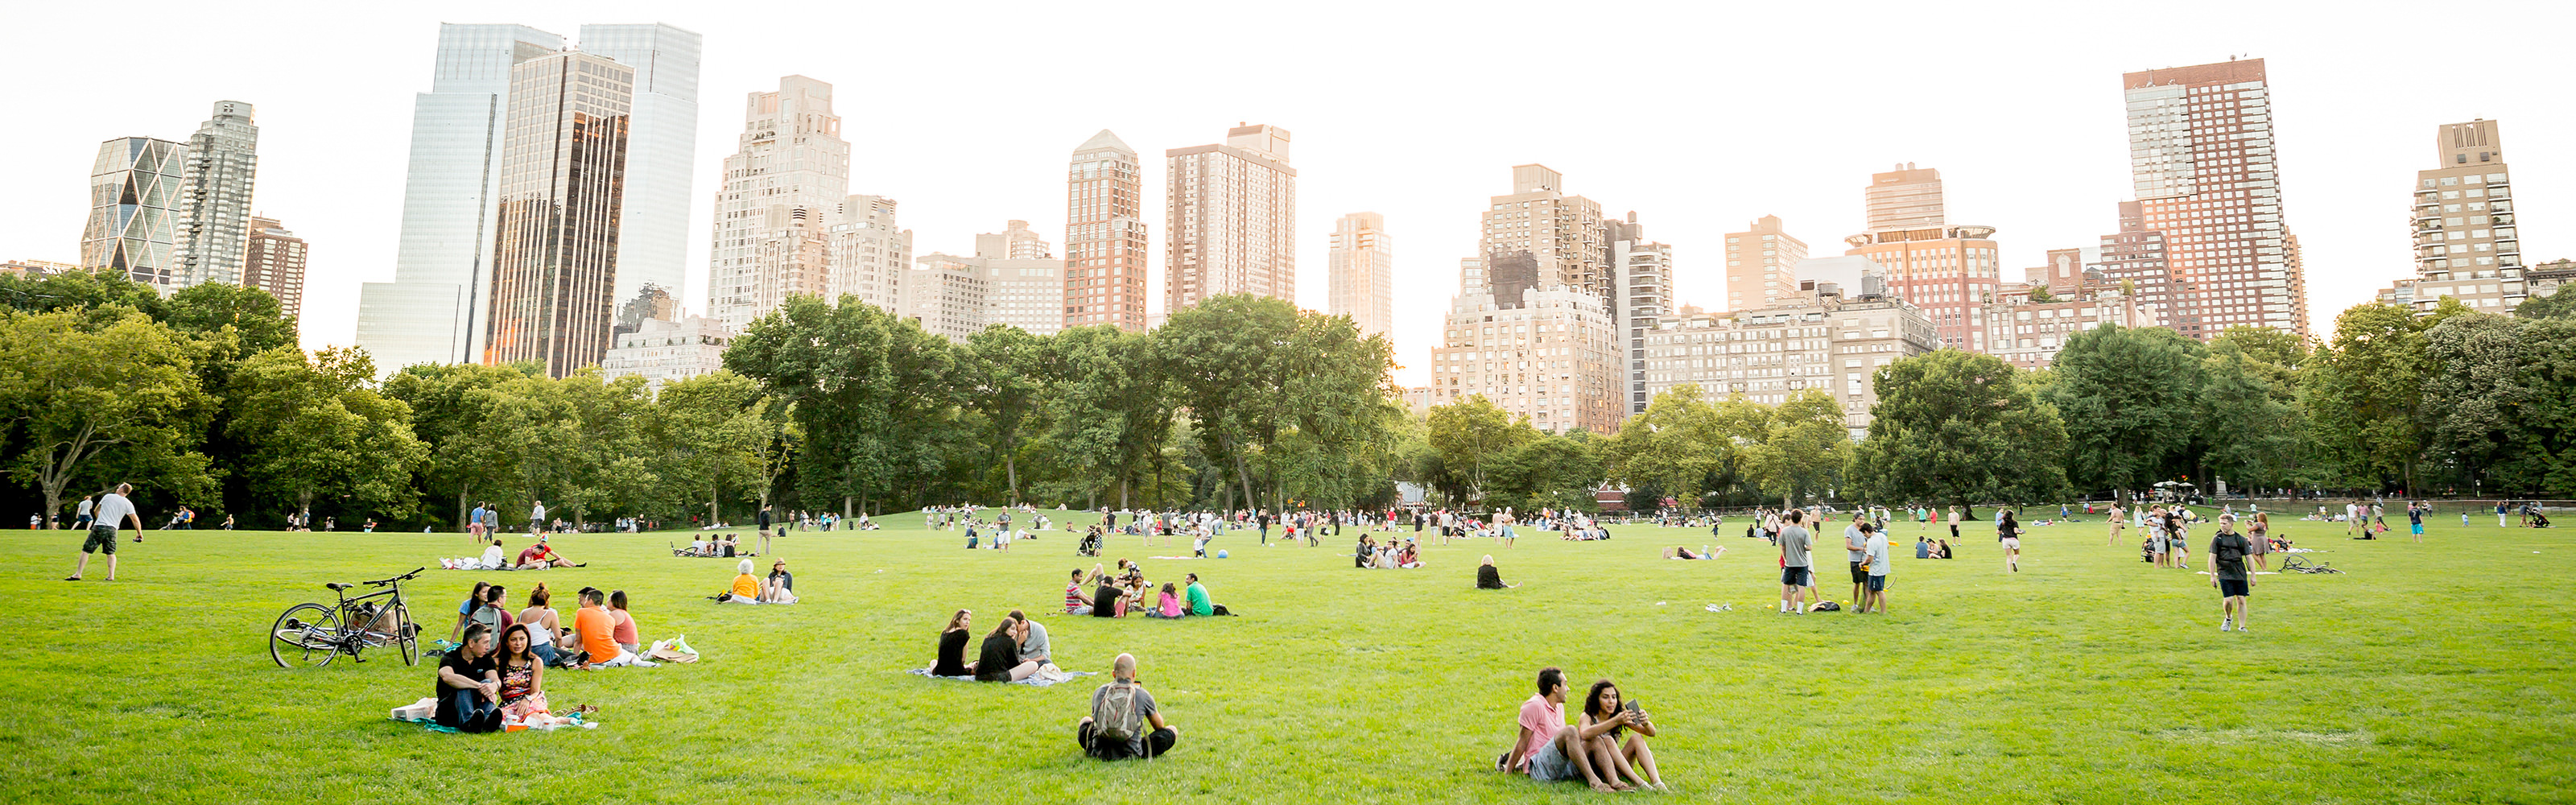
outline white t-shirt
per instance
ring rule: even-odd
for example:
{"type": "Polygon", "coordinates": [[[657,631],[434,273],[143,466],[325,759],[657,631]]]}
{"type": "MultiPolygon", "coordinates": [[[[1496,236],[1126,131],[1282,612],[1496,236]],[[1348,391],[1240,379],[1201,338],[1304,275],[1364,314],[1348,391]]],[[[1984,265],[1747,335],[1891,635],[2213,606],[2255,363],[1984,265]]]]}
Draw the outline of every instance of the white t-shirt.
{"type": "Polygon", "coordinates": [[[488,545],[482,555],[481,565],[487,569],[500,567],[505,558],[505,551],[499,544],[488,545]]]}
{"type": "Polygon", "coordinates": [[[121,527],[127,518],[136,514],[136,509],[130,500],[123,495],[111,492],[100,497],[95,510],[97,514],[95,524],[113,527],[121,527]]]}
{"type": "Polygon", "coordinates": [[[80,516],[88,516],[92,514],[94,504],[93,500],[86,498],[78,502],[76,512],[80,516]]]}
{"type": "Polygon", "coordinates": [[[1890,569],[1890,556],[1888,540],[1883,532],[1870,534],[1867,545],[1865,561],[1870,575],[1884,576],[1888,574],[1890,569]]]}

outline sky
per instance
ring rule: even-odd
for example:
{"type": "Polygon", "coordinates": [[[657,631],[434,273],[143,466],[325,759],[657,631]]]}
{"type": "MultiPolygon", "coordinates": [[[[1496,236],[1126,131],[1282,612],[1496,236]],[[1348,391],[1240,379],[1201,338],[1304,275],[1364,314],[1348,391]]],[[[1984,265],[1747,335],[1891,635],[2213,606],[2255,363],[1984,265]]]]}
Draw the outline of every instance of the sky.
{"type": "Polygon", "coordinates": [[[573,37],[582,23],[665,22],[705,36],[685,307],[703,312],[711,209],[723,158],[736,150],[744,97],[795,73],[832,82],[852,152],[851,192],[895,197],[917,252],[972,253],[973,236],[1021,218],[1062,248],[1065,164],[1073,147],[1107,127],[1143,154],[1159,310],[1164,149],[1215,143],[1237,122],[1273,123],[1293,133],[1300,304],[1325,308],[1328,236],[1337,217],[1364,209],[1385,214],[1396,257],[1397,382],[1419,382],[1488,197],[1509,192],[1511,165],[1543,163],[1613,216],[1636,210],[1648,238],[1672,244],[1681,301],[1723,307],[1722,235],[1773,213],[1819,257],[1862,228],[1862,191],[1872,173],[1906,161],[1943,172],[1951,222],[1996,226],[2008,282],[2052,248],[2095,246],[2130,193],[2120,74],[2255,56],[2268,61],[2286,224],[2302,239],[2313,320],[2320,326],[2412,270],[2407,216],[2414,171],[2433,167],[2436,126],[2479,118],[2500,119],[2520,212],[2526,264],[2576,255],[2576,153],[2562,39],[2576,5],[2502,2],[2452,8],[2413,3],[2218,3],[2098,4],[1342,3],[876,3],[854,4],[267,3],[252,7],[131,1],[112,4],[21,4],[0,27],[0,108],[17,110],[0,143],[0,259],[76,260],[97,143],[130,135],[185,140],[219,99],[254,103],[261,132],[255,208],[311,242],[302,332],[306,347],[351,344],[361,283],[392,280],[414,95],[429,89],[438,23],[521,23],[573,37]]]}

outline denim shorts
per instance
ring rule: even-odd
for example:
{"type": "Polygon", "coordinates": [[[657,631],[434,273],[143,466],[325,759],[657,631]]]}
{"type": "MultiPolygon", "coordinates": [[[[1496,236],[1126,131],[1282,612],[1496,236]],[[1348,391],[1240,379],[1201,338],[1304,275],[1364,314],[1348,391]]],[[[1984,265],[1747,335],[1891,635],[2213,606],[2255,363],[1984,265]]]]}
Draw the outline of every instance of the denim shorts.
{"type": "Polygon", "coordinates": [[[1529,775],[1534,782],[1552,782],[1578,779],[1579,773],[1568,758],[1561,751],[1556,741],[1551,738],[1532,754],[1527,766],[1529,775]]]}

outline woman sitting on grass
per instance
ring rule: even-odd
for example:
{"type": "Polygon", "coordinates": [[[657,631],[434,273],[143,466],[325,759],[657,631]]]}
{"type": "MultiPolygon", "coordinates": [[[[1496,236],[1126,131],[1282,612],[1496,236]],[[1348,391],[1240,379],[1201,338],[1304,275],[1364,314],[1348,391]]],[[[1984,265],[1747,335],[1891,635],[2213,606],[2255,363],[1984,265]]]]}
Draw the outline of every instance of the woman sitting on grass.
{"type": "Polygon", "coordinates": [[[977,681],[1017,682],[1034,674],[1040,665],[1036,660],[1020,660],[1020,641],[1023,635],[1024,622],[1006,615],[998,626],[982,642],[977,663],[973,667],[977,681]]]}
{"type": "Polygon", "coordinates": [[[1176,585],[1168,582],[1161,587],[1157,604],[1146,610],[1147,617],[1164,618],[1181,618],[1182,609],[1176,585]]]}
{"type": "Polygon", "coordinates": [[[971,609],[958,609],[940,633],[934,664],[930,670],[931,675],[947,677],[968,676],[974,674],[974,665],[966,662],[963,657],[968,642],[971,638],[968,628],[971,624],[971,609]]]}
{"type": "Polygon", "coordinates": [[[1396,567],[1404,569],[1418,569],[1424,566],[1420,559],[1417,546],[1414,542],[1406,541],[1396,555],[1396,567]]]}
{"type": "Polygon", "coordinates": [[[1506,584],[1500,579],[1498,570],[1491,555],[1484,555],[1477,571],[1477,579],[1476,588],[1481,589],[1504,589],[1517,587],[1519,584],[1506,584]]]}
{"type": "Polygon", "coordinates": [[[725,603],[756,604],[761,603],[762,583],[752,575],[754,564],[747,558],[738,563],[738,573],[727,592],[722,598],[725,603]]]}
{"type": "Polygon", "coordinates": [[[1656,730],[1642,709],[1624,709],[1619,689],[1611,680],[1603,679],[1591,685],[1579,726],[1588,734],[1606,724],[1610,729],[1592,739],[1595,750],[1593,766],[1602,770],[1601,777],[1616,787],[1624,787],[1617,779],[1622,776],[1642,787],[1668,791],[1660,776],[1646,739],[1656,735],[1656,730]]]}
{"type": "Polygon", "coordinates": [[[764,585],[760,599],[763,603],[782,604],[794,604],[798,599],[792,589],[793,577],[787,570],[783,559],[774,561],[764,585]]]}
{"type": "Polygon", "coordinates": [[[524,721],[550,710],[542,685],[545,662],[537,654],[536,647],[543,644],[536,639],[529,623],[520,623],[505,631],[497,660],[499,684],[499,702],[503,716],[524,721]]]}
{"type": "Polygon", "coordinates": [[[637,623],[628,608],[628,597],[622,589],[608,593],[606,600],[611,621],[612,640],[617,643],[623,652],[637,655],[639,665],[651,667],[650,663],[643,660],[637,623]]]}
{"type": "Polygon", "coordinates": [[[540,582],[529,592],[528,605],[516,615],[518,625],[527,629],[532,640],[532,649],[540,659],[549,664],[554,664],[557,653],[552,641],[560,634],[560,614],[550,606],[550,592],[544,583],[540,582]]]}
{"type": "Polygon", "coordinates": [[[480,608],[484,593],[490,586],[489,582],[477,581],[468,596],[459,607],[457,620],[451,631],[451,635],[447,642],[457,642],[459,632],[468,626],[476,610],[480,608]]]}

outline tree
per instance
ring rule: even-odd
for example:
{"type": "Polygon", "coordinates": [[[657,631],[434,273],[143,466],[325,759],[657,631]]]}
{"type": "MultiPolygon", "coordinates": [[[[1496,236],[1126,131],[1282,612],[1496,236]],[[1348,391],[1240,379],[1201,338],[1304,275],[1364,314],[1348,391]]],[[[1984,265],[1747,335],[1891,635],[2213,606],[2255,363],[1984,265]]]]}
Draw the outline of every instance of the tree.
{"type": "Polygon", "coordinates": [[[374,366],[364,353],[353,349],[325,349],[309,356],[293,345],[279,345],[250,357],[235,373],[227,390],[232,434],[249,449],[237,457],[238,469],[256,500],[309,511],[317,495],[340,501],[342,513],[405,517],[419,508],[412,474],[426,465],[430,451],[412,432],[410,407],[373,389],[374,366]]]}
{"type": "Polygon", "coordinates": [[[430,451],[416,483],[422,494],[444,500],[452,499],[456,509],[452,523],[463,524],[478,497],[507,491],[518,472],[486,421],[497,395],[493,390],[512,381],[530,379],[540,371],[531,364],[504,366],[417,364],[394,373],[382,386],[383,395],[404,402],[411,412],[413,433],[430,451]]]}
{"type": "Polygon", "coordinates": [[[999,453],[1006,471],[1008,500],[1013,506],[1020,502],[1018,456],[1024,430],[1032,425],[1034,416],[1042,412],[1047,382],[1042,373],[1049,363],[1049,342],[1014,326],[997,324],[973,335],[957,351],[958,373],[969,387],[964,399],[968,407],[982,414],[987,426],[988,445],[999,453]]]}
{"type": "Polygon", "coordinates": [[[761,383],[764,392],[790,404],[803,434],[795,471],[800,499],[813,503],[839,497],[845,517],[854,506],[909,486],[917,499],[927,478],[942,469],[956,419],[955,353],[945,339],[923,331],[918,324],[846,295],[837,306],[812,296],[792,296],[778,309],[756,321],[727,348],[726,367],[761,383]]]}
{"type": "Polygon", "coordinates": [[[2292,484],[2303,425],[2291,396],[2275,386],[2275,376],[2263,360],[2249,354],[2236,341],[2223,338],[2213,342],[2204,364],[2200,425],[2196,430],[2203,442],[2202,463],[2221,478],[2234,478],[2240,486],[2268,486],[2292,484]]]}
{"type": "Polygon", "coordinates": [[[1399,413],[1388,376],[1393,364],[1391,345],[1381,336],[1362,336],[1348,318],[1299,311],[1285,300],[1244,294],[1212,297],[1174,316],[1152,334],[1170,393],[1179,401],[1200,441],[1200,452],[1235,478],[1249,507],[1294,497],[1322,506],[1345,505],[1362,495],[1382,492],[1391,459],[1393,425],[1399,413]]]}
{"type": "Polygon", "coordinates": [[[785,405],[764,399],[756,382],[726,370],[669,383],[656,396],[649,430],[661,461],[658,477],[704,494],[708,523],[722,520],[720,504],[726,488],[744,489],[760,483],[764,502],[767,496],[768,454],[777,434],[769,415],[772,405],[785,405]]]}
{"type": "Polygon", "coordinates": [[[2046,400],[2055,406],[2064,423],[2069,451],[2062,464],[2071,481],[2085,490],[2133,491],[2192,468],[2192,450],[2202,411],[2205,347],[2167,328],[2128,328],[2108,324],[2070,337],[2054,362],[2046,400]]]}
{"type": "Polygon", "coordinates": [[[2056,413],[2022,385],[2014,367],[1993,356],[1942,350],[1897,360],[1873,373],[1879,396],[1868,435],[1853,452],[1844,477],[1865,499],[1944,501],[1967,505],[1983,500],[2004,501],[2044,500],[2063,496],[2069,490],[2061,464],[2068,437],[2056,413]]]}
{"type": "Polygon", "coordinates": [[[2530,296],[2516,306],[2513,315],[2518,318],[2527,319],[2540,319],[2576,317],[2576,295],[2551,294],[2546,296],[2530,296]]]}
{"type": "Polygon", "coordinates": [[[2454,300],[2445,299],[2434,318],[2419,317],[2406,306],[2371,303],[2350,308],[2338,316],[2335,338],[2313,356],[2300,396],[2318,443],[2348,478],[2367,478],[2373,488],[2395,478],[2412,490],[2415,465],[2425,446],[2421,396],[2428,369],[2424,331],[2442,317],[2468,312],[2454,300]]]}
{"type": "Polygon", "coordinates": [[[1450,496],[1471,505],[1482,499],[1488,487],[1487,467],[1512,450],[1541,436],[1525,419],[1516,420],[1480,394],[1474,394],[1454,403],[1431,408],[1428,413],[1427,440],[1456,485],[1450,496]]]}
{"type": "Polygon", "coordinates": [[[113,485],[103,470],[115,468],[147,473],[179,501],[205,496],[214,487],[208,459],[196,451],[200,434],[176,421],[185,410],[206,404],[193,372],[195,343],[133,311],[110,308],[102,311],[67,310],[45,313],[0,312],[0,420],[15,424],[7,468],[11,477],[40,489],[49,524],[68,488],[113,485]]]}
{"type": "Polygon", "coordinates": [[[1608,448],[1615,458],[1610,475],[1635,490],[1658,492],[1694,506],[1708,490],[1709,480],[1728,466],[1736,448],[1718,408],[1709,403],[1699,386],[1685,383],[1668,388],[1651,399],[1646,410],[1628,418],[1608,448]]]}
{"type": "Polygon", "coordinates": [[[2575,487],[2564,482],[2576,478],[2576,465],[2570,462],[2570,441],[2576,434],[2568,400],[2576,396],[2576,370],[2569,362],[2569,337],[2576,334],[2576,318],[2515,318],[2481,312],[2449,316],[2426,331],[2427,364],[2441,369],[2426,375],[2421,398],[2427,415],[2429,453],[2456,462],[2466,479],[2492,484],[2494,492],[2546,493],[2575,487]]]}
{"type": "Polygon", "coordinates": [[[1120,508],[1129,505],[1130,484],[1170,438],[1174,406],[1163,382],[1151,337],[1105,325],[1069,329],[1055,335],[1048,374],[1053,386],[1046,395],[1051,444],[1091,509],[1104,489],[1115,483],[1120,508]]]}
{"type": "Polygon", "coordinates": [[[1814,388],[1795,393],[1769,414],[1765,438],[1746,454],[1747,473],[1766,494],[1779,495],[1785,507],[1792,506],[1801,494],[1817,494],[1834,487],[1851,451],[1849,433],[1842,410],[1830,393],[1814,388]]]}
{"type": "Polygon", "coordinates": [[[1540,435],[1515,447],[1493,460],[1489,473],[1494,491],[1487,504],[1513,507],[1522,511],[1534,511],[1544,508],[1589,510],[1596,505],[1595,493],[1608,471],[1595,439],[1586,431],[1578,430],[1566,435],[1540,435]]]}

